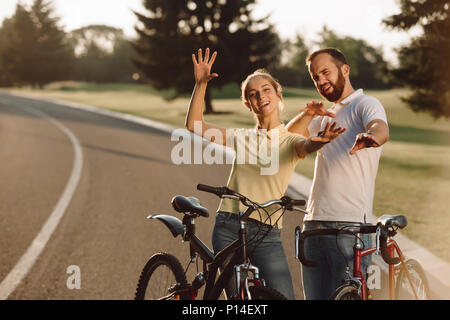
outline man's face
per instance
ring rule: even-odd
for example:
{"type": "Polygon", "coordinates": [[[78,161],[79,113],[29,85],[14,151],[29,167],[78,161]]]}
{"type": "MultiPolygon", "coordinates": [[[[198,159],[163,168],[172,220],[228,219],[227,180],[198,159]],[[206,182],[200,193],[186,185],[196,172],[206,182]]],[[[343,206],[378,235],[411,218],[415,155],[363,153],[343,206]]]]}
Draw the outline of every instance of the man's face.
{"type": "Polygon", "coordinates": [[[325,53],[321,53],[315,57],[309,65],[309,70],[311,77],[314,82],[317,89],[321,96],[331,102],[335,102],[341,98],[346,82],[346,80],[342,72],[341,68],[337,66],[331,55],[325,53]]]}

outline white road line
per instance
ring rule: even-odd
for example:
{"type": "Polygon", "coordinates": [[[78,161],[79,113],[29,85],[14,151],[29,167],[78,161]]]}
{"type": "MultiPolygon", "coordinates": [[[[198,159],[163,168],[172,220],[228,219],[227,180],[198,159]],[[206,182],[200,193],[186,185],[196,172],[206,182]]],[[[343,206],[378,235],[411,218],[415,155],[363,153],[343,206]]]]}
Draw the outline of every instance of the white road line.
{"type": "Polygon", "coordinates": [[[71,200],[76,189],[81,175],[83,162],[82,148],[78,140],[75,136],[68,128],[58,121],[44,113],[37,110],[23,107],[27,111],[36,115],[50,122],[65,134],[70,140],[72,144],[74,152],[74,161],[70,177],[62,195],[56,205],[53,211],[45,223],[40,231],[26,251],[13,268],[3,280],[0,284],[0,300],[6,300],[9,296],[17,287],[23,279],[29,272],[50,238],[64,214],[71,200]]]}

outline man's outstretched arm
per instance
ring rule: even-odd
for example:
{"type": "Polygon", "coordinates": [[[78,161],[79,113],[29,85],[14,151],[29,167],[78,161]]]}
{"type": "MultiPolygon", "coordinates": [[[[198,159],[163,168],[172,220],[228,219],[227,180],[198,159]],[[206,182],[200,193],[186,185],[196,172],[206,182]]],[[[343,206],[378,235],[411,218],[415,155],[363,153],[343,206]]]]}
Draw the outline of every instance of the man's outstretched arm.
{"type": "Polygon", "coordinates": [[[355,142],[351,150],[350,149],[350,154],[353,155],[359,150],[366,148],[373,147],[379,147],[385,143],[389,140],[389,128],[386,122],[380,119],[375,119],[368,124],[366,132],[358,134],[356,137],[355,142]]]}

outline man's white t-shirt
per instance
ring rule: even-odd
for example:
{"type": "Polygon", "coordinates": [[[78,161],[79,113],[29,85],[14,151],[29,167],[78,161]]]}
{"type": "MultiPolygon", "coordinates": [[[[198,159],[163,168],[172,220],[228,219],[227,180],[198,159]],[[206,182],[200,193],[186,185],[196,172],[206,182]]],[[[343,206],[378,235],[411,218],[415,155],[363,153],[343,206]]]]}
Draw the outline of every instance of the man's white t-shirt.
{"type": "Polygon", "coordinates": [[[313,182],[307,207],[307,213],[304,220],[354,222],[367,223],[371,222],[375,182],[382,147],[374,148],[366,148],[358,151],[353,155],[349,154],[357,134],[365,132],[368,124],[373,120],[380,119],[387,123],[386,113],[382,105],[376,98],[365,95],[360,88],[328,110],[336,114],[336,118],[320,116],[312,120],[308,128],[310,135],[313,136],[325,128],[326,123],[330,121],[337,121],[338,126],[346,127],[346,131],[333,141],[327,144],[317,152],[313,182]]]}

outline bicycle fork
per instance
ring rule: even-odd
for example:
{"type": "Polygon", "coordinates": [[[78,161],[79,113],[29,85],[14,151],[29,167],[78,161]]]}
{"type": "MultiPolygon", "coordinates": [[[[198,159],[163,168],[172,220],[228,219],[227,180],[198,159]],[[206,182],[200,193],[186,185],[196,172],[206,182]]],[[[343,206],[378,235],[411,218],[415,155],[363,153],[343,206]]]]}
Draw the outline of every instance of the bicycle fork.
{"type": "Polygon", "coordinates": [[[347,265],[346,274],[346,278],[345,283],[352,285],[358,290],[358,294],[361,296],[362,300],[372,299],[370,291],[367,286],[366,280],[362,273],[361,266],[361,258],[362,260],[364,246],[360,239],[361,239],[361,235],[359,232],[355,238],[355,243],[353,249],[354,254],[353,261],[353,275],[350,271],[350,267],[347,265]]]}
{"type": "Polygon", "coordinates": [[[252,273],[253,277],[250,280],[259,285],[265,286],[265,281],[259,278],[259,269],[255,266],[251,264],[243,264],[235,266],[236,282],[236,286],[237,292],[242,299],[244,299],[246,295],[250,301],[252,298],[249,289],[249,279],[248,273],[252,273]],[[243,272],[247,273],[244,279],[245,280],[241,280],[241,275],[243,272]]]}
{"type": "Polygon", "coordinates": [[[256,284],[265,286],[264,280],[259,278],[259,268],[255,266],[248,262],[246,243],[246,221],[240,221],[240,226],[239,235],[241,240],[244,245],[242,248],[242,260],[244,263],[234,266],[236,278],[236,291],[241,299],[245,299],[245,294],[251,301],[251,295],[249,289],[249,280],[254,282],[256,284]],[[245,278],[241,281],[241,276],[244,271],[246,273],[245,278]],[[249,273],[253,274],[253,277],[249,279],[249,273]]]}

